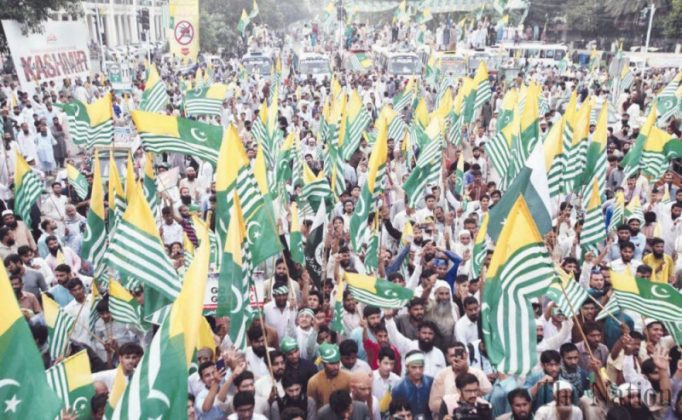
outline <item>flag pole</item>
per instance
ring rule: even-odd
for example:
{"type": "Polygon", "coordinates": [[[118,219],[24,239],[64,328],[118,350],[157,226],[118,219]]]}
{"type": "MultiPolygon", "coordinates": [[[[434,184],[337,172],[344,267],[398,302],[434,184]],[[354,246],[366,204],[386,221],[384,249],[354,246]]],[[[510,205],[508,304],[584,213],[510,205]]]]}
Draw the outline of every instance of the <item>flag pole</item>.
{"type": "MultiPolygon", "coordinates": [[[[264,337],[265,343],[266,363],[267,361],[268,368],[270,375],[273,380],[273,388],[275,387],[274,382],[274,378],[272,366],[272,362],[270,357],[270,353],[268,349],[268,338],[265,326],[264,318],[263,313],[263,309],[265,305],[263,303],[263,308],[259,308],[258,313],[261,325],[261,329],[264,337]]],[[[259,302],[258,292],[254,282],[254,296],[256,300],[257,306],[259,302]]]]}
{"type": "MultiPolygon", "coordinates": [[[[605,308],[600,302],[588,293],[588,297],[597,305],[599,306],[601,310],[604,310],[605,308]]],[[[607,315],[611,317],[614,320],[620,325],[624,325],[623,321],[615,317],[612,313],[608,312],[607,311],[607,315]]]]}

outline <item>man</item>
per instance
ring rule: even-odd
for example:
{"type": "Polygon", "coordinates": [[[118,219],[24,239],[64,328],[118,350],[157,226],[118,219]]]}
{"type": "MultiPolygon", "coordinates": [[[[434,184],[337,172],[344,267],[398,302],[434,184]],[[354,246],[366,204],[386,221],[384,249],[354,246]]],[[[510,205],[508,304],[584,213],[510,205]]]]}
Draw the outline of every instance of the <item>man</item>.
{"type": "Polygon", "coordinates": [[[187,188],[191,197],[193,201],[198,202],[201,196],[201,192],[198,187],[197,174],[193,166],[188,166],[185,172],[186,176],[187,177],[180,180],[179,184],[179,188],[187,188]]]}
{"type": "Polygon", "coordinates": [[[431,420],[431,413],[428,406],[428,400],[433,381],[432,377],[425,374],[425,356],[423,352],[419,350],[413,350],[406,354],[405,360],[406,370],[406,377],[392,390],[392,399],[402,398],[408,401],[412,410],[414,416],[422,415],[424,419],[431,420]]]}
{"type": "Polygon", "coordinates": [[[65,234],[64,241],[66,246],[71,249],[77,254],[79,254],[83,238],[82,232],[85,230],[87,219],[82,215],[78,213],[75,206],[71,204],[67,204],[65,207],[65,212],[66,212],[64,220],[65,226],[65,234]]]}
{"type": "Polygon", "coordinates": [[[357,304],[354,298],[349,290],[344,290],[343,295],[343,314],[342,319],[343,331],[344,335],[348,335],[360,325],[361,317],[357,309],[357,304]]]}
{"type": "Polygon", "coordinates": [[[251,345],[246,348],[245,354],[248,370],[253,373],[256,379],[265,376],[269,374],[266,351],[270,351],[274,349],[266,347],[265,339],[261,328],[256,328],[253,324],[247,331],[247,337],[249,338],[251,345]]]}
{"type": "Polygon", "coordinates": [[[457,393],[445,395],[439,410],[439,415],[441,419],[450,414],[456,418],[468,418],[473,415],[478,419],[491,419],[491,408],[489,403],[480,397],[480,391],[478,381],[474,375],[468,374],[464,374],[457,377],[455,382],[457,393]]]}
{"type": "Polygon", "coordinates": [[[358,344],[358,357],[368,362],[371,367],[371,362],[366,351],[364,334],[367,334],[367,339],[376,345],[377,341],[375,335],[375,331],[378,326],[382,325],[381,310],[380,308],[368,305],[363,308],[363,322],[361,322],[360,326],[353,330],[349,336],[352,339],[358,344]]]}
{"type": "Polygon", "coordinates": [[[450,368],[447,368],[438,373],[434,379],[432,388],[429,399],[429,408],[434,413],[439,412],[445,395],[455,394],[454,401],[459,399],[458,390],[455,386],[456,379],[460,376],[470,374],[476,377],[480,392],[480,397],[488,394],[492,389],[492,385],[483,371],[468,365],[469,357],[465,343],[456,342],[447,348],[448,361],[450,362],[450,368]]]}
{"type": "Polygon", "coordinates": [[[310,378],[315,375],[318,371],[317,367],[310,361],[300,357],[300,352],[297,341],[290,337],[284,337],[280,346],[280,350],[285,356],[285,370],[284,377],[294,374],[300,377],[303,393],[307,393],[307,385],[310,378]]]}
{"type": "MultiPolygon", "coordinates": [[[[372,376],[372,394],[381,402],[387,401],[387,395],[389,398],[393,389],[397,386],[401,379],[399,375],[394,372],[394,368],[397,360],[399,360],[391,349],[383,347],[379,352],[378,357],[379,363],[378,368],[373,371],[372,376]]],[[[387,407],[381,406],[380,411],[382,412],[386,411],[387,407]]]]}
{"type": "Polygon", "coordinates": [[[11,285],[20,308],[30,310],[32,313],[32,315],[36,315],[42,312],[41,306],[37,298],[34,294],[27,292],[23,290],[23,282],[21,277],[11,273],[10,278],[11,285]]]}
{"type": "Polygon", "coordinates": [[[49,252],[45,260],[49,268],[54,271],[57,265],[64,263],[71,267],[72,272],[77,273],[81,270],[81,259],[70,247],[62,247],[58,240],[55,236],[50,236],[46,238],[46,244],[49,252]]]}
{"type": "Polygon", "coordinates": [[[275,285],[281,286],[282,285],[286,285],[288,289],[288,301],[297,302],[301,299],[301,292],[299,283],[289,277],[289,271],[286,262],[282,257],[278,257],[275,263],[275,273],[273,277],[265,281],[264,285],[265,297],[266,302],[272,298],[275,285]]]}
{"type": "Polygon", "coordinates": [[[286,336],[292,337],[297,336],[295,332],[296,328],[295,324],[297,315],[296,310],[290,303],[288,298],[289,290],[285,284],[274,287],[273,294],[274,299],[264,305],[264,319],[267,324],[275,328],[280,341],[286,336]]]}
{"type": "MultiPolygon", "coordinates": [[[[196,397],[201,391],[205,386],[199,373],[198,370],[188,376],[188,390],[190,394],[196,397]]],[[[196,356],[197,362],[199,366],[206,362],[213,361],[213,349],[206,347],[197,350],[196,356]]]]}
{"type": "Polygon", "coordinates": [[[630,230],[630,240],[635,246],[634,258],[637,260],[641,260],[643,255],[644,250],[647,244],[646,236],[641,232],[640,227],[642,221],[635,217],[631,217],[628,221],[628,226],[630,230]]]}
{"type": "Polygon", "coordinates": [[[625,382],[618,387],[617,396],[615,400],[616,405],[610,408],[607,415],[607,420],[653,420],[654,418],[647,406],[642,404],[642,400],[640,390],[636,385],[625,382]]]}
{"type": "Polygon", "coordinates": [[[183,244],[184,242],[183,228],[173,217],[173,212],[171,206],[167,206],[162,209],[162,215],[163,223],[159,227],[160,235],[165,246],[169,246],[175,243],[183,244]]]}
{"type": "Polygon", "coordinates": [[[341,364],[343,369],[349,372],[363,371],[367,373],[371,372],[370,366],[364,361],[358,358],[358,345],[353,339],[345,339],[339,346],[341,357],[341,364]]]}
{"type": "MultiPolygon", "coordinates": [[[[395,361],[393,371],[398,375],[402,374],[402,369],[400,354],[396,346],[390,343],[388,332],[384,324],[379,324],[374,330],[375,342],[369,339],[369,333],[365,326],[365,331],[363,334],[363,346],[367,354],[367,359],[372,370],[378,369],[381,361],[380,356],[381,351],[385,349],[393,354],[393,360],[395,361]]],[[[363,320],[363,324],[366,325],[366,321],[363,320]]]]}
{"type": "MultiPolygon", "coordinates": [[[[27,246],[34,250],[36,249],[36,243],[27,225],[22,221],[17,220],[12,210],[7,209],[2,212],[2,220],[5,226],[9,228],[13,232],[17,247],[26,245],[27,246]]],[[[0,256],[2,256],[1,252],[0,256]]]]}
{"type": "Polygon", "coordinates": [[[343,420],[367,420],[370,416],[370,412],[365,404],[352,400],[350,393],[346,390],[335,390],[330,396],[329,403],[318,410],[318,419],[343,420]]]}
{"type": "Polygon", "coordinates": [[[21,258],[16,254],[12,254],[4,259],[5,266],[10,274],[21,277],[23,284],[23,290],[33,294],[35,297],[40,296],[40,293],[48,290],[47,284],[42,274],[34,270],[26,268],[21,258]]]}
{"type": "Polygon", "coordinates": [[[0,258],[6,259],[10,254],[16,254],[18,249],[15,238],[14,233],[8,226],[4,226],[0,228],[0,258]]]}
{"type": "Polygon", "coordinates": [[[74,278],[68,281],[66,286],[74,299],[64,307],[64,311],[76,320],[71,333],[71,340],[87,345],[92,347],[90,336],[89,323],[92,300],[87,298],[85,288],[82,281],[78,278],[74,278]]]}
{"type": "Polygon", "coordinates": [[[255,398],[253,394],[248,392],[237,392],[233,399],[233,404],[235,412],[231,414],[226,418],[229,420],[267,420],[267,417],[261,414],[255,413],[255,398]]]}
{"type": "MultiPolygon", "coordinates": [[[[270,404],[267,399],[264,399],[255,394],[255,387],[254,374],[248,370],[244,370],[247,366],[244,364],[239,362],[238,359],[234,359],[234,361],[230,360],[231,366],[233,370],[232,382],[237,392],[245,392],[254,396],[255,406],[254,411],[259,414],[263,415],[267,417],[270,413],[270,404]]],[[[235,396],[228,394],[227,400],[228,402],[228,412],[234,412],[233,398],[235,396]]]]}
{"type": "MultiPolygon", "coordinates": [[[[424,321],[418,325],[418,340],[411,340],[407,338],[399,332],[392,317],[392,311],[386,311],[385,315],[386,321],[386,327],[391,341],[398,349],[402,356],[413,350],[422,350],[425,360],[424,374],[434,377],[445,365],[445,359],[441,350],[435,347],[434,341],[438,328],[435,324],[429,321],[424,321]]],[[[405,364],[406,356],[404,356],[403,365],[405,364]]]]}
{"type": "Polygon", "coordinates": [[[224,381],[225,370],[217,370],[215,363],[211,361],[207,361],[199,365],[198,372],[204,386],[201,390],[195,397],[195,410],[201,420],[216,420],[225,418],[227,408],[226,399],[231,381],[224,381]]]}
{"type": "Polygon", "coordinates": [[[562,361],[559,378],[571,384],[572,389],[577,398],[582,398],[586,390],[588,390],[590,386],[588,371],[584,370],[579,366],[580,354],[578,349],[574,343],[564,343],[560,348],[560,353],[562,361]]]}
{"type": "MultiPolygon", "coordinates": [[[[407,305],[408,313],[401,315],[395,320],[398,330],[404,336],[409,339],[414,340],[417,338],[418,326],[424,319],[425,311],[425,303],[423,299],[415,296],[407,305]]],[[[426,273],[422,272],[422,276],[426,273]]]]}
{"type": "Polygon", "coordinates": [[[635,251],[635,247],[633,243],[629,241],[627,241],[620,244],[620,258],[617,259],[610,262],[609,267],[612,271],[618,272],[622,272],[626,270],[626,268],[629,269],[630,273],[635,273],[638,266],[642,265],[641,261],[634,259],[635,251]]]}
{"type": "Polygon", "coordinates": [[[636,371],[630,361],[626,359],[623,364],[623,376],[626,382],[633,384],[639,389],[643,398],[643,402],[649,409],[655,418],[661,418],[666,411],[666,407],[670,406],[672,386],[669,370],[668,352],[665,348],[655,348],[650,358],[644,360],[641,364],[641,374],[636,371]]]}
{"type": "Polygon", "coordinates": [[[537,411],[534,418],[536,420],[554,420],[558,419],[573,420],[583,420],[583,415],[579,408],[572,404],[573,389],[570,383],[563,380],[559,380],[553,384],[554,396],[553,400],[542,406],[537,411]]]}
{"type": "Polygon", "coordinates": [[[642,263],[651,267],[653,271],[651,278],[651,281],[658,283],[669,284],[674,280],[674,275],[675,263],[671,257],[665,254],[665,242],[660,238],[655,237],[651,241],[652,252],[643,258],[642,263]]]}
{"type": "Polygon", "coordinates": [[[59,182],[53,182],[51,187],[52,187],[47,199],[43,202],[41,210],[42,215],[56,222],[59,236],[64,238],[65,232],[64,217],[66,213],[65,208],[68,202],[68,198],[62,194],[62,184],[59,182]]]}
{"type": "MultiPolygon", "coordinates": [[[[533,400],[533,411],[535,411],[540,407],[554,400],[553,384],[559,380],[561,371],[561,355],[555,350],[547,350],[541,353],[540,360],[542,367],[542,371],[534,372],[527,376],[524,386],[529,392],[533,400]]],[[[573,401],[577,403],[578,398],[575,396],[573,401]]]]}
{"type": "Polygon", "coordinates": [[[65,285],[73,278],[70,267],[66,264],[59,264],[54,271],[54,276],[57,284],[50,288],[48,292],[52,295],[53,299],[62,307],[64,307],[73,300],[73,296],[69,292],[65,285]]]}
{"type": "Polygon", "coordinates": [[[109,295],[105,295],[97,304],[95,308],[99,317],[95,323],[93,332],[97,339],[93,344],[93,349],[103,361],[111,361],[116,350],[121,345],[128,342],[140,343],[145,333],[135,325],[114,320],[109,308],[109,295]]]}
{"type": "Polygon", "coordinates": [[[511,412],[497,417],[496,420],[532,420],[531,403],[531,398],[527,390],[520,388],[516,388],[509,392],[507,395],[508,402],[511,408],[511,412]]]}
{"type": "Polygon", "coordinates": [[[357,371],[351,374],[351,397],[354,402],[358,402],[366,406],[370,414],[370,418],[373,420],[381,420],[379,401],[372,393],[372,377],[370,373],[361,371],[357,371]]]}
{"type": "Polygon", "coordinates": [[[304,382],[301,377],[295,371],[284,375],[282,379],[282,385],[285,393],[283,397],[277,399],[272,403],[270,415],[271,420],[281,420],[286,410],[294,408],[300,409],[305,416],[304,420],[317,420],[317,407],[315,401],[303,391],[304,382]]]}
{"type": "Polygon", "coordinates": [[[457,340],[467,345],[479,339],[478,334],[477,322],[479,315],[480,309],[478,301],[474,296],[468,296],[464,299],[463,304],[466,316],[460,318],[455,325],[455,336],[457,340]]]}
{"type": "Polygon", "coordinates": [[[583,330],[587,339],[587,343],[584,341],[577,342],[576,346],[580,354],[579,365],[581,369],[588,370],[590,366],[590,358],[591,356],[598,360],[601,366],[606,366],[608,360],[609,352],[608,347],[602,343],[602,339],[603,335],[601,326],[597,323],[593,322],[588,322],[583,326],[583,330]]]}
{"type": "Polygon", "coordinates": [[[268,374],[261,377],[255,382],[255,387],[256,395],[268,400],[270,403],[276,399],[284,396],[284,389],[282,385],[282,380],[285,370],[285,358],[283,353],[278,350],[272,350],[269,354],[271,365],[271,369],[272,375],[268,374]]]}
{"type": "Polygon", "coordinates": [[[307,387],[309,396],[313,398],[318,406],[321,407],[329,403],[330,396],[334,391],[341,390],[350,391],[350,375],[340,369],[340,352],[336,345],[327,343],[323,343],[319,348],[319,352],[323,367],[323,370],[319,372],[310,379],[307,387]]]}
{"type": "MultiPolygon", "coordinates": [[[[118,348],[119,365],[122,370],[126,383],[131,379],[137,366],[141,360],[144,353],[143,347],[136,343],[125,343],[118,348]]],[[[111,393],[113,387],[114,381],[117,374],[118,368],[114,368],[112,369],[93,373],[92,375],[93,381],[103,382],[111,393]]]]}
{"type": "MultiPolygon", "coordinates": [[[[433,322],[437,324],[442,335],[442,339],[439,348],[444,351],[446,350],[448,345],[455,341],[455,325],[458,320],[457,309],[453,301],[451,288],[447,282],[443,281],[437,281],[434,287],[433,295],[435,295],[435,300],[431,300],[428,305],[426,311],[425,319],[433,322]]],[[[444,262],[443,266],[447,267],[447,263],[444,262]]]]}

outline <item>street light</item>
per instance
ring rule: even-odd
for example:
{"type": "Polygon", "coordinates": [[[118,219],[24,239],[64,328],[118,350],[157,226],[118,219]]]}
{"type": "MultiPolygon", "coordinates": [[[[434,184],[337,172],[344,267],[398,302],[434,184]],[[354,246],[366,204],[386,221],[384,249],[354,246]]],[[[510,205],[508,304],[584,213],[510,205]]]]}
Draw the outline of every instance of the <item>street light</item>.
{"type": "Polygon", "coordinates": [[[652,2],[650,6],[650,10],[648,26],[644,54],[644,64],[642,72],[643,74],[646,69],[650,40],[653,18],[656,8],[655,4],[652,2]]]}

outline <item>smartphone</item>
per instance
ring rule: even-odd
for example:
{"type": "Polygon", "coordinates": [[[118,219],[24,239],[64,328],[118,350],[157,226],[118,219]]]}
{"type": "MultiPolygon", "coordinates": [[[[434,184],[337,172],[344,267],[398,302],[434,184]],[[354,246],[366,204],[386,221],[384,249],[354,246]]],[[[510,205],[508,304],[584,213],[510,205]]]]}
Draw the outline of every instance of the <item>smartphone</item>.
{"type": "Polygon", "coordinates": [[[219,359],[216,364],[216,370],[220,371],[224,369],[225,369],[225,363],[223,359],[219,359]]]}
{"type": "Polygon", "coordinates": [[[465,350],[461,348],[456,348],[455,351],[454,356],[457,358],[464,358],[465,350]]]}

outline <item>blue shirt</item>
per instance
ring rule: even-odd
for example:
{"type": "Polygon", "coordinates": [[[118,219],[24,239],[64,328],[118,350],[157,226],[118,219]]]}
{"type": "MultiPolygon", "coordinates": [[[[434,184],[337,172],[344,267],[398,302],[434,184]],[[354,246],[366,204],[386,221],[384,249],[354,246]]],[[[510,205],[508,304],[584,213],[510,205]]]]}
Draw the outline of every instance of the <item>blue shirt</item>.
{"type": "MultiPolygon", "coordinates": [[[[554,401],[554,392],[552,384],[545,383],[538,387],[537,392],[532,401],[532,409],[534,413],[538,408],[550,402],[554,401]]],[[[527,377],[523,387],[529,390],[536,384],[546,375],[542,369],[541,371],[533,372],[527,377]]],[[[577,395],[574,389],[573,394],[573,404],[577,405],[578,401],[577,395]]]]}
{"type": "Polygon", "coordinates": [[[70,292],[66,288],[59,284],[57,284],[47,291],[52,295],[54,300],[58,303],[60,307],[64,307],[74,299],[70,292]]]}
{"type": "Polygon", "coordinates": [[[218,406],[214,405],[217,400],[217,395],[211,409],[207,412],[202,412],[202,406],[208,394],[209,389],[204,386],[204,387],[198,394],[195,399],[195,409],[197,416],[198,420],[220,420],[225,418],[226,414],[218,406]]]}
{"type": "MultiPolygon", "coordinates": [[[[351,333],[349,338],[355,341],[358,346],[358,350],[357,357],[366,362],[368,362],[367,354],[364,348],[363,341],[363,327],[356,327],[351,333]]],[[[376,339],[368,327],[368,337],[371,341],[376,343],[376,339]]]]}
{"type": "Polygon", "coordinates": [[[392,391],[392,399],[401,398],[408,400],[413,416],[422,415],[425,420],[429,420],[432,418],[430,410],[428,406],[429,397],[433,381],[432,377],[424,375],[420,386],[417,386],[411,382],[408,378],[403,379],[392,391]]]}

